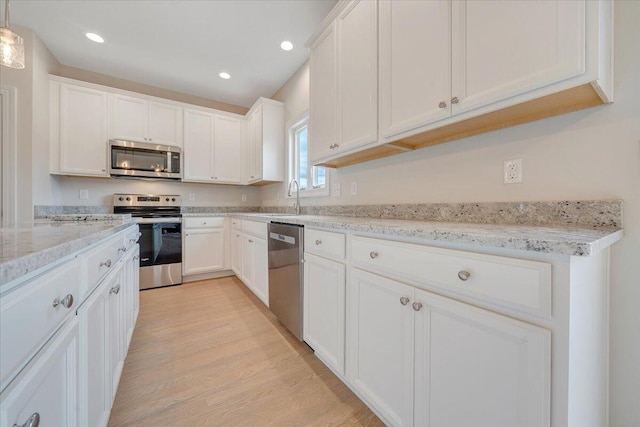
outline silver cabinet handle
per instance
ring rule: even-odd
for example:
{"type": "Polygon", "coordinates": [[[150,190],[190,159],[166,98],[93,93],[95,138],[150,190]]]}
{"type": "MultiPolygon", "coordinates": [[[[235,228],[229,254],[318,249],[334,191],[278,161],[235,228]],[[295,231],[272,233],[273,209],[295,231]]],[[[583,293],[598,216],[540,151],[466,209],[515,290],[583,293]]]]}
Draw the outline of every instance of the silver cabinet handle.
{"type": "Polygon", "coordinates": [[[328,148],[333,149],[335,148],[335,144],[331,144],[333,145],[329,145],[331,146],[328,148]]]}
{"type": "Polygon", "coordinates": [[[101,169],[102,172],[106,172],[106,169],[101,169]]]}
{"type": "Polygon", "coordinates": [[[374,251],[371,251],[370,254],[369,253],[371,259],[374,259],[378,257],[379,256],[378,252],[374,251]]]}
{"type": "Polygon", "coordinates": [[[422,307],[422,303],[418,302],[414,302],[412,305],[413,309],[416,311],[420,311],[420,310],[422,307]]]}
{"type": "Polygon", "coordinates": [[[315,243],[317,245],[319,245],[323,242],[320,240],[316,240],[315,243]]]}
{"type": "Polygon", "coordinates": [[[111,288],[109,292],[111,294],[118,294],[120,289],[120,284],[117,284],[117,285],[111,288]]]}
{"type": "Polygon", "coordinates": [[[143,258],[140,260],[144,262],[149,261],[150,258],[143,258]]]}
{"type": "Polygon", "coordinates": [[[255,176],[250,176],[251,179],[255,178],[255,176]]]}
{"type": "Polygon", "coordinates": [[[53,301],[52,305],[54,308],[60,305],[61,305],[66,308],[70,308],[73,304],[74,299],[73,298],[72,294],[68,294],[61,300],[57,298],[53,301]]]}
{"type": "Polygon", "coordinates": [[[122,251],[123,253],[126,252],[127,249],[126,246],[122,246],[124,247],[118,248],[118,252],[122,251]]]}
{"type": "Polygon", "coordinates": [[[38,427],[39,425],[40,418],[39,413],[36,412],[29,417],[25,423],[20,425],[14,424],[13,427],[38,427]]]}
{"type": "Polygon", "coordinates": [[[107,259],[106,261],[100,263],[99,267],[106,266],[108,268],[110,268],[112,263],[111,259],[107,259]]]}
{"type": "Polygon", "coordinates": [[[451,104],[458,104],[459,102],[459,101],[458,97],[453,97],[451,100],[451,104]]]}
{"type": "Polygon", "coordinates": [[[249,243],[253,243],[255,241],[251,240],[248,240],[249,243]]]}
{"type": "Polygon", "coordinates": [[[133,258],[133,260],[139,260],[139,256],[138,255],[134,255],[133,258]]]}
{"type": "Polygon", "coordinates": [[[409,303],[410,299],[408,297],[404,296],[400,298],[400,303],[403,305],[407,305],[409,303]]]}
{"type": "Polygon", "coordinates": [[[462,281],[467,281],[470,277],[470,273],[467,271],[462,270],[464,271],[458,271],[458,278],[462,281]]]}
{"type": "Polygon", "coordinates": [[[443,109],[447,107],[447,105],[445,101],[441,101],[439,104],[439,108],[443,109]]]}

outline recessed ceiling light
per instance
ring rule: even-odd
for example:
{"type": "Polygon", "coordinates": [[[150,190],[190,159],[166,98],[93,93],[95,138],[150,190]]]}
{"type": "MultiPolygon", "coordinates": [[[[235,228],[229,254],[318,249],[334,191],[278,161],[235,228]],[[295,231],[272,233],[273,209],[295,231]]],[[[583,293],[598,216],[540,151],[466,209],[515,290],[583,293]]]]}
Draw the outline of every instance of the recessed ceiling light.
{"type": "Polygon", "coordinates": [[[86,36],[88,39],[97,43],[103,43],[104,41],[104,39],[100,36],[97,34],[89,32],[90,33],[86,33],[86,36]]]}
{"type": "Polygon", "coordinates": [[[231,75],[225,72],[221,72],[220,74],[219,72],[219,76],[224,79],[230,79],[231,75]]]}
{"type": "Polygon", "coordinates": [[[283,41],[280,46],[282,50],[289,51],[293,49],[293,43],[289,41],[283,41]]]}

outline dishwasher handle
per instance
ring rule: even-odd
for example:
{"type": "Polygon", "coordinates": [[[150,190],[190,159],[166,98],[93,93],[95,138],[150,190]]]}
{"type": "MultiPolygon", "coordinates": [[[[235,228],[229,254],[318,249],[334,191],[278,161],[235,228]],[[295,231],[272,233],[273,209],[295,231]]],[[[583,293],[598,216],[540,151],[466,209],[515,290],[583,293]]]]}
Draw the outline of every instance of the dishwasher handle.
{"type": "Polygon", "coordinates": [[[271,231],[269,235],[270,239],[281,241],[290,244],[295,245],[296,241],[295,237],[285,235],[277,233],[272,232],[271,231]]]}

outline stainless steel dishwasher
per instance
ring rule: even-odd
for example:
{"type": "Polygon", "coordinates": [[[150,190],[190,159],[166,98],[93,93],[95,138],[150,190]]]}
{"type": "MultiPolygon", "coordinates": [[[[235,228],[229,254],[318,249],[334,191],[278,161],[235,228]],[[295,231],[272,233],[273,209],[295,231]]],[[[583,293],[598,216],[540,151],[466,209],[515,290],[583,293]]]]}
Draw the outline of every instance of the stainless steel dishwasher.
{"type": "Polygon", "coordinates": [[[268,226],[269,305],[270,309],[276,316],[293,334],[298,340],[302,341],[302,334],[303,276],[302,264],[303,248],[303,226],[272,222],[268,226]]]}

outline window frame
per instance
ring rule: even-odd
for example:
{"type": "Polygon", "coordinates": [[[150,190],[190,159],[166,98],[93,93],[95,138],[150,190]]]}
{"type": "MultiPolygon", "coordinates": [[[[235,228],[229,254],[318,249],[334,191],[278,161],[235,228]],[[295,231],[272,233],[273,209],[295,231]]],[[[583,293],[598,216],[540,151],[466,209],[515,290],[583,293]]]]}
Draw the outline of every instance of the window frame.
{"type": "MultiPolygon", "coordinates": [[[[293,178],[299,183],[299,145],[296,139],[296,135],[298,131],[306,126],[308,132],[309,124],[309,113],[306,111],[287,123],[287,139],[288,137],[287,168],[287,188],[293,178]]],[[[317,176],[318,167],[314,166],[309,166],[309,162],[307,158],[308,165],[307,170],[307,178],[309,182],[309,177],[313,177],[311,184],[312,187],[300,190],[300,197],[313,197],[328,196],[330,193],[330,169],[325,168],[325,183],[324,187],[314,189],[313,185],[317,176]]],[[[290,196],[285,192],[285,198],[296,198],[295,193],[290,196]]],[[[307,156],[309,152],[309,138],[307,140],[307,156]]],[[[307,132],[307,138],[309,135],[307,132]]]]}

